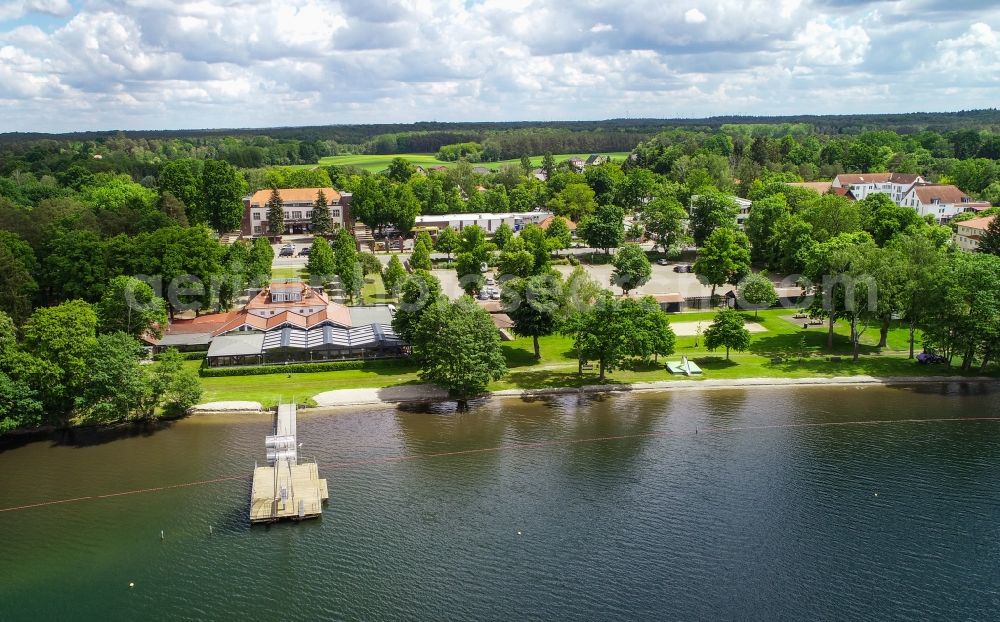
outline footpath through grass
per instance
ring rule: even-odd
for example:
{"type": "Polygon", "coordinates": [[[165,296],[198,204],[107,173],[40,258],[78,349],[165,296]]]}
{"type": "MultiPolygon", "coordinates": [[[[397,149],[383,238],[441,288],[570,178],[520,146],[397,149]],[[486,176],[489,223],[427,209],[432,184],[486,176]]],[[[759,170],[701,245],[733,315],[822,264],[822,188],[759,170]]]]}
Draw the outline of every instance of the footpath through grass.
{"type": "MultiPolygon", "coordinates": [[[[790,310],[767,310],[754,319],[753,313],[745,313],[746,321],[757,321],[767,332],[753,333],[750,350],[742,353],[733,352],[727,362],[724,350],[709,352],[700,336],[682,336],[677,338],[674,360],[685,354],[704,370],[703,379],[830,377],[834,376],[869,375],[878,377],[959,375],[959,369],[920,365],[908,357],[908,329],[894,322],[888,337],[888,348],[877,349],[878,327],[873,325],[862,335],[861,356],[858,362],[852,362],[848,326],[841,322],[836,325],[833,351],[826,349],[827,330],[825,325],[802,329],[802,320],[790,321],[790,310]],[[840,361],[830,361],[829,357],[840,357],[840,361]]],[[[419,382],[417,365],[406,362],[371,362],[365,369],[286,374],[277,366],[274,374],[202,378],[204,393],[202,401],[251,400],[272,406],[281,400],[305,403],[316,394],[334,389],[378,388],[419,382]]],[[[490,390],[577,387],[599,383],[597,368],[578,374],[572,338],[559,335],[540,338],[541,360],[534,360],[531,338],[520,338],[501,344],[510,371],[503,379],[490,385],[490,390]]],[[[689,379],[671,375],[664,367],[664,359],[654,363],[638,364],[609,373],[604,382],[610,384],[689,379]]],[[[707,329],[714,314],[705,312],[671,315],[674,322],[702,321],[707,329]]],[[[921,347],[917,334],[917,351],[921,347]]],[[[199,362],[188,362],[195,368],[199,362]]],[[[376,290],[365,294],[375,296],[376,290]]]]}

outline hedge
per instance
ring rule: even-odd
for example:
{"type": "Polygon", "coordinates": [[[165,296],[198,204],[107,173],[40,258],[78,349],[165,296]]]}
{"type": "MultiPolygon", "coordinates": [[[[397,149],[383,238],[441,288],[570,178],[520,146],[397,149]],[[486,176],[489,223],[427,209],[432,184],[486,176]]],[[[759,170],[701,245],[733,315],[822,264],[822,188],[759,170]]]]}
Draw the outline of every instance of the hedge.
{"type": "MultiPolygon", "coordinates": [[[[196,351],[180,352],[182,360],[190,361],[193,360],[201,360],[205,358],[208,350],[203,350],[201,351],[196,351]]],[[[158,361],[162,359],[163,353],[153,354],[152,358],[154,361],[158,361]]]]}
{"type": "Polygon", "coordinates": [[[208,367],[203,365],[199,372],[202,377],[222,377],[252,375],[285,374],[296,373],[310,373],[326,371],[368,369],[378,369],[411,367],[412,363],[407,359],[382,359],[373,361],[364,360],[309,362],[238,367],[208,367]]]}

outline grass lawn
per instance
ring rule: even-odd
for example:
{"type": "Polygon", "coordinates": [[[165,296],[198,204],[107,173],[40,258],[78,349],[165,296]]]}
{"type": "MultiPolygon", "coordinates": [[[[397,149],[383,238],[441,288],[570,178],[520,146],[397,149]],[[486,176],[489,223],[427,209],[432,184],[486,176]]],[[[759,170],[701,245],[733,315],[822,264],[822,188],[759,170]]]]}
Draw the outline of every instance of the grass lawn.
{"type": "MultiPolygon", "coordinates": [[[[414,164],[426,168],[434,166],[454,166],[457,162],[444,162],[436,159],[433,154],[427,154],[407,153],[408,154],[377,155],[351,155],[329,156],[320,159],[318,166],[353,166],[373,172],[377,172],[387,168],[393,158],[402,157],[414,164]]],[[[498,169],[502,166],[510,164],[520,164],[519,158],[494,162],[476,163],[472,166],[481,166],[492,169],[498,169]]],[[[557,162],[574,157],[585,159],[592,154],[552,154],[557,162]]],[[[608,156],[618,160],[623,160],[630,152],[606,152],[599,154],[608,156]]],[[[531,158],[534,167],[540,166],[543,156],[535,156],[531,158]]],[[[318,165],[294,165],[293,168],[313,168],[318,165]]]]}
{"type": "Polygon", "coordinates": [[[381,275],[375,274],[371,274],[365,277],[365,281],[362,288],[362,295],[365,304],[385,304],[396,300],[387,294],[385,288],[381,275]]]}
{"type": "MultiPolygon", "coordinates": [[[[792,311],[781,309],[762,311],[755,320],[753,312],[743,313],[748,321],[755,321],[767,328],[766,332],[753,333],[750,349],[743,353],[732,352],[728,361],[723,350],[709,353],[701,336],[677,337],[673,361],[685,354],[704,370],[703,379],[721,379],[755,377],[791,378],[856,375],[891,376],[959,375],[957,368],[949,370],[941,366],[923,366],[908,358],[908,329],[894,322],[889,334],[889,348],[877,349],[878,327],[873,325],[862,336],[861,357],[857,363],[852,362],[848,325],[842,321],[836,324],[832,352],[826,349],[826,325],[803,330],[800,324],[785,319],[792,311]],[[831,356],[842,357],[837,363],[827,359],[831,356]]],[[[281,399],[302,402],[322,391],[351,388],[374,388],[419,382],[417,366],[406,363],[377,362],[365,369],[286,374],[277,369],[275,374],[248,376],[201,378],[205,393],[201,401],[236,400],[255,400],[271,407],[281,399]]],[[[490,385],[490,390],[574,387],[598,383],[598,369],[578,374],[572,338],[559,335],[540,337],[541,360],[534,360],[531,338],[519,338],[501,345],[510,371],[503,379],[490,385]]],[[[637,364],[608,373],[605,382],[609,384],[689,379],[668,374],[662,358],[655,364],[637,364]]],[[[706,329],[714,316],[714,312],[694,312],[670,315],[676,322],[703,321],[706,329]]],[[[382,284],[378,282],[366,285],[365,300],[376,301],[382,284]]],[[[185,363],[196,368],[199,362],[185,363]]]]}
{"type": "Polygon", "coordinates": [[[271,279],[300,278],[304,280],[308,280],[308,274],[304,268],[288,267],[272,267],[271,274],[271,279]]]}

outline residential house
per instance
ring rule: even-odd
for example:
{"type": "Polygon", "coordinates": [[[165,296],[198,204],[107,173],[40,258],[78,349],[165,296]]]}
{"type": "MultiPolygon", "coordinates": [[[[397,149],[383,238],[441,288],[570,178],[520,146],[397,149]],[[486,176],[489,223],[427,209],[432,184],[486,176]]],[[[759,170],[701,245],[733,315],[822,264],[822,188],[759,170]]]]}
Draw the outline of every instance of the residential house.
{"type": "Polygon", "coordinates": [[[953,238],[956,244],[960,249],[971,252],[977,251],[979,246],[979,242],[989,226],[997,216],[991,216],[967,220],[955,224],[956,230],[953,238]]]}
{"type": "Polygon", "coordinates": [[[582,172],[585,166],[584,160],[575,157],[568,160],[570,166],[573,171],[578,172],[582,172]]]}
{"type": "MultiPolygon", "coordinates": [[[[277,190],[283,202],[284,220],[284,233],[307,233],[318,191],[322,190],[327,200],[334,228],[344,227],[349,220],[350,193],[342,193],[333,188],[285,188],[277,190]]],[[[271,189],[263,189],[244,199],[245,208],[240,233],[245,237],[268,235],[267,219],[268,205],[271,194],[271,189]]]]}
{"type": "Polygon", "coordinates": [[[594,154],[591,154],[584,163],[584,166],[598,166],[606,163],[609,160],[606,156],[594,154]]]}

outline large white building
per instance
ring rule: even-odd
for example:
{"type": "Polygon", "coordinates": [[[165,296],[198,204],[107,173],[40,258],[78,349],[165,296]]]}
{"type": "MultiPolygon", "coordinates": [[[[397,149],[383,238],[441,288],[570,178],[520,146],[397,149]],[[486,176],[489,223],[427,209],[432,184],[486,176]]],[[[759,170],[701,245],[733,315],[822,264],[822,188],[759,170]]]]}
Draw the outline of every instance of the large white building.
{"type": "Polygon", "coordinates": [[[897,203],[902,206],[914,208],[921,217],[930,215],[940,222],[946,222],[959,213],[973,210],[978,211],[990,207],[989,202],[976,202],[954,185],[925,184],[913,186],[897,203]]]}
{"type": "Polygon", "coordinates": [[[546,219],[554,215],[550,211],[532,211],[531,212],[501,213],[474,213],[431,215],[421,215],[416,218],[415,228],[437,227],[442,230],[446,225],[460,232],[465,226],[477,225],[489,234],[494,232],[502,224],[506,224],[516,231],[528,224],[539,224],[546,219]]]}
{"type": "Polygon", "coordinates": [[[866,174],[842,174],[835,177],[831,184],[832,188],[849,192],[849,196],[859,201],[873,194],[885,194],[898,205],[914,209],[921,217],[932,216],[939,222],[946,222],[959,213],[973,210],[978,211],[990,207],[989,202],[976,202],[954,185],[928,183],[922,176],[914,174],[888,173],[868,173],[866,174]]]}
{"type": "Polygon", "coordinates": [[[846,188],[856,200],[862,200],[870,194],[877,193],[888,194],[895,203],[900,204],[904,196],[915,184],[925,184],[926,180],[920,175],[915,174],[887,173],[845,174],[841,174],[834,178],[831,184],[833,188],[846,188]]]}

